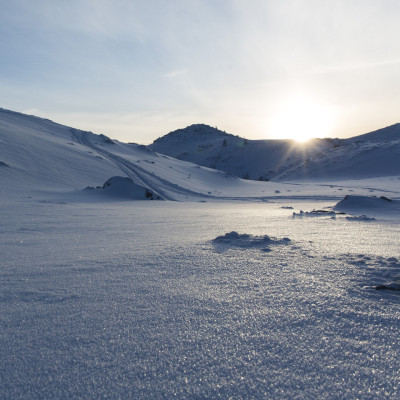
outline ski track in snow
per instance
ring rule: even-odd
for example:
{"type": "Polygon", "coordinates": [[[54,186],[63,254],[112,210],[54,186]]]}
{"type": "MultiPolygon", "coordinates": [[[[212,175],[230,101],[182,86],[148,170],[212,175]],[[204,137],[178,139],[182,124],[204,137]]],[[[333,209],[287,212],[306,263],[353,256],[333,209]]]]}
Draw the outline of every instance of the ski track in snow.
{"type": "Polygon", "coordinates": [[[197,193],[161,178],[141,167],[128,161],[127,160],[101,148],[91,143],[85,132],[78,132],[77,130],[71,129],[72,136],[75,141],[90,148],[113,162],[134,182],[148,188],[157,195],[166,200],[175,200],[175,198],[170,196],[169,192],[171,192],[183,195],[204,198],[213,198],[213,196],[198,192],[197,193]]]}
{"type": "Polygon", "coordinates": [[[120,157],[97,146],[90,142],[87,133],[78,131],[74,129],[71,129],[71,133],[73,138],[76,142],[89,148],[95,151],[115,163],[133,182],[145,187],[147,187],[151,190],[156,194],[159,195],[167,200],[171,200],[168,196],[162,193],[159,187],[157,185],[157,190],[153,188],[150,182],[142,176],[148,173],[141,168],[120,157]],[[138,174],[138,170],[143,173],[140,175],[138,174]]]}

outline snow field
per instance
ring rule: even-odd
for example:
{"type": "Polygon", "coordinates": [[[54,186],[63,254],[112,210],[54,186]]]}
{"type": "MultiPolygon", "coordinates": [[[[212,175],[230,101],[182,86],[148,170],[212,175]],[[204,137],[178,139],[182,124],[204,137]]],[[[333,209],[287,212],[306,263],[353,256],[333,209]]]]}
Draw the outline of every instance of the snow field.
{"type": "MultiPolygon", "coordinates": [[[[324,218],[292,219],[292,209],[281,209],[282,204],[210,204],[146,202],[100,204],[47,204],[27,200],[18,204],[2,203],[1,248],[1,321],[3,329],[1,348],[1,391],[3,398],[133,398],[137,399],[184,398],[377,399],[396,399],[400,389],[399,335],[400,319],[399,295],[394,292],[374,290],[374,286],[391,280],[400,273],[398,246],[399,226],[392,223],[352,221],[324,218]],[[230,239],[215,242],[217,237],[230,239]],[[270,251],[264,251],[266,241],[270,251]]],[[[294,209],[324,208],[328,203],[293,203],[294,209]]]]}

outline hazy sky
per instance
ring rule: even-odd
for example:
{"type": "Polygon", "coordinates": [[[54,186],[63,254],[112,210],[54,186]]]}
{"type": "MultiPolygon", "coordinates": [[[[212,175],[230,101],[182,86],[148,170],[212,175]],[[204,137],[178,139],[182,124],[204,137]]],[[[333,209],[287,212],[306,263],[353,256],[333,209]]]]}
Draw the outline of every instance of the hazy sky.
{"type": "Polygon", "coordinates": [[[172,130],[196,123],[205,123],[244,137],[258,139],[301,135],[346,137],[371,131],[400,121],[400,0],[57,0],[0,0],[0,107],[42,116],[75,127],[105,134],[123,141],[148,143],[172,130]]]}

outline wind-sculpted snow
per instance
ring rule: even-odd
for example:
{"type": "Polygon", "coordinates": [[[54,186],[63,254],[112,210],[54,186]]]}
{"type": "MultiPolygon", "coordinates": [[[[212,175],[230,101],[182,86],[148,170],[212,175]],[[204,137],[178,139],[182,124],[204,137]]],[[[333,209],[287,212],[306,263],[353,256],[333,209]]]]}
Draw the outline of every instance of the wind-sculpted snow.
{"type": "Polygon", "coordinates": [[[379,217],[380,218],[398,220],[400,216],[400,202],[397,200],[393,200],[383,196],[378,197],[374,196],[367,196],[347,195],[333,207],[327,207],[327,209],[318,210],[293,212],[292,214],[292,218],[309,218],[314,217],[335,219],[338,218],[343,218],[349,221],[367,222],[374,221],[379,217]]]}
{"type": "Polygon", "coordinates": [[[385,290],[400,291],[400,279],[397,281],[391,282],[376,286],[375,289],[378,290],[385,290]]]}
{"type": "Polygon", "coordinates": [[[347,195],[339,202],[333,208],[338,211],[354,214],[362,214],[367,216],[374,215],[382,215],[398,217],[400,216],[400,201],[390,199],[384,196],[379,197],[347,195]]]}
{"type": "Polygon", "coordinates": [[[364,289],[368,290],[372,289],[381,290],[400,291],[400,261],[395,257],[369,256],[371,255],[362,254],[354,255],[348,254],[342,256],[342,259],[349,263],[358,267],[364,276],[366,285],[364,289]]]}
{"type": "Polygon", "coordinates": [[[287,245],[291,243],[291,240],[287,237],[280,239],[266,235],[260,236],[256,236],[249,234],[240,234],[236,231],[232,231],[232,232],[219,236],[212,240],[213,244],[220,249],[223,248],[241,248],[245,249],[252,248],[256,248],[260,249],[264,251],[270,251],[272,246],[283,245],[287,245]]]}
{"type": "Polygon", "coordinates": [[[321,210],[313,210],[309,212],[307,211],[300,210],[298,213],[294,212],[293,212],[292,216],[293,218],[297,218],[320,217],[328,217],[334,219],[335,219],[337,214],[335,211],[321,210]]]}
{"type": "Polygon", "coordinates": [[[365,215],[361,215],[359,216],[345,216],[346,220],[351,221],[375,221],[376,219],[372,217],[369,217],[365,215]]]}
{"type": "Polygon", "coordinates": [[[82,195],[91,200],[102,199],[106,200],[113,199],[121,201],[126,200],[160,200],[160,198],[152,193],[150,189],[134,183],[130,178],[126,177],[115,176],[107,180],[102,187],[88,187],[82,191],[78,192],[76,197],[79,199],[82,195]]]}

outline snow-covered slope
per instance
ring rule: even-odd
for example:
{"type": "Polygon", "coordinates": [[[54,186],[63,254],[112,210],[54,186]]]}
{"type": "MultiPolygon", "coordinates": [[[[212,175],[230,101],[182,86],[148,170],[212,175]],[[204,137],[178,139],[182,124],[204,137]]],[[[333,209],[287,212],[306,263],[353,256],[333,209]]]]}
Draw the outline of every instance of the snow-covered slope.
{"type": "Polygon", "coordinates": [[[155,151],[212,168],[217,168],[234,174],[242,178],[260,180],[293,180],[314,178],[330,180],[335,179],[352,179],[400,175],[400,169],[399,157],[400,151],[400,123],[386,128],[350,139],[315,139],[302,144],[289,140],[248,140],[222,132],[205,125],[193,125],[186,128],[172,132],[157,140],[149,147],[155,151]]]}
{"type": "MultiPolygon", "coordinates": [[[[14,195],[33,196],[41,195],[48,199],[55,199],[59,193],[59,201],[81,201],[85,198],[93,202],[96,196],[100,199],[111,199],[101,190],[82,190],[87,187],[103,187],[104,183],[114,176],[127,177],[137,186],[147,189],[153,194],[153,198],[184,201],[191,200],[264,198],[284,191],[282,184],[273,184],[266,187],[265,183],[245,181],[224,172],[214,170],[155,153],[145,146],[122,143],[104,136],[60,125],[48,120],[0,109],[0,196],[10,198],[14,195]]],[[[127,200],[130,196],[119,192],[121,200],[127,200]]],[[[124,185],[127,192],[132,191],[126,180],[124,185]]]]}
{"type": "Polygon", "coordinates": [[[285,180],[311,178],[323,179],[327,180],[336,179],[354,179],[378,177],[395,176],[400,174],[400,124],[396,124],[370,133],[343,140],[334,140],[334,146],[328,152],[324,153],[316,154],[309,158],[306,163],[283,173],[275,178],[285,180]]]}
{"type": "Polygon", "coordinates": [[[20,190],[24,192],[30,189],[44,190],[57,188],[59,189],[76,188],[99,184],[114,175],[118,175],[120,171],[114,164],[90,149],[74,140],[71,128],[57,124],[48,120],[0,109],[0,165],[1,182],[0,191],[11,192],[20,190]]]}
{"type": "MultiPolygon", "coordinates": [[[[302,198],[339,199],[348,194],[369,195],[372,190],[375,195],[399,198],[398,178],[393,177],[384,181],[346,182],[309,182],[305,184],[257,181],[241,179],[231,173],[209,168],[154,152],[151,148],[142,145],[122,143],[104,136],[60,125],[48,120],[0,109],[0,197],[10,199],[14,196],[40,198],[50,201],[124,201],[141,198],[186,201],[232,200],[263,201],[273,198],[302,198]],[[109,191],[103,184],[113,177],[122,177],[112,180],[113,185],[109,191]]],[[[334,141],[316,140],[312,146],[305,148],[292,148],[293,144],[289,141],[249,141],[202,126],[197,126],[198,133],[184,133],[182,142],[181,132],[159,141],[171,147],[195,149],[197,156],[193,161],[202,162],[202,157],[210,152],[222,152],[217,164],[222,170],[225,164],[246,171],[256,171],[268,162],[271,169],[280,170],[282,157],[286,157],[284,167],[296,169],[296,162],[292,168],[290,163],[297,158],[297,162],[310,154],[333,153],[334,141]]],[[[379,164],[373,168],[379,169],[379,164]]]]}
{"type": "Polygon", "coordinates": [[[399,123],[380,129],[348,139],[349,142],[356,141],[360,142],[371,141],[381,142],[382,141],[389,141],[387,142],[393,141],[400,140],[400,123],[399,123]]]}

